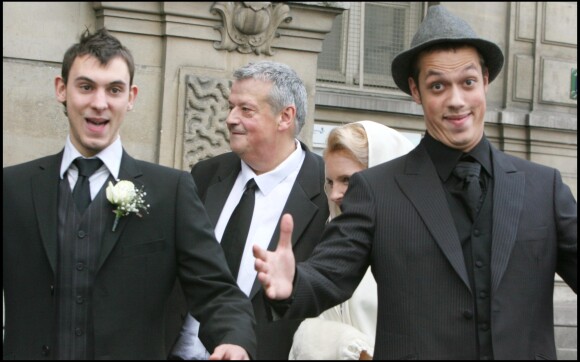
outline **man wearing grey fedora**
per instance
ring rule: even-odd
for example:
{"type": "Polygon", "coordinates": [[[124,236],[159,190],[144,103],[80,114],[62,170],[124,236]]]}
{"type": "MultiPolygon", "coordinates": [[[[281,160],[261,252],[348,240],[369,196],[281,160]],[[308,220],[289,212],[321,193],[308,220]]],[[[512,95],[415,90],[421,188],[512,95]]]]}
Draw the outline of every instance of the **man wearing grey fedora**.
{"type": "Polygon", "coordinates": [[[291,248],[292,216],[283,215],[280,241],[274,253],[254,246],[255,266],[269,302],[272,318],[312,317],[350,297],[370,264],[378,287],[378,316],[374,359],[556,359],[553,320],[553,289],[555,272],[576,292],[577,284],[577,214],[576,201],[557,170],[505,154],[490,144],[483,131],[487,89],[502,68],[504,57],[498,45],[477,36],[467,23],[440,6],[432,6],[412,41],[410,49],[397,55],[392,64],[392,73],[396,84],[423,108],[427,133],[419,145],[407,155],[352,175],[342,206],[342,215],[329,223],[321,241],[307,261],[296,265],[291,248]]]}

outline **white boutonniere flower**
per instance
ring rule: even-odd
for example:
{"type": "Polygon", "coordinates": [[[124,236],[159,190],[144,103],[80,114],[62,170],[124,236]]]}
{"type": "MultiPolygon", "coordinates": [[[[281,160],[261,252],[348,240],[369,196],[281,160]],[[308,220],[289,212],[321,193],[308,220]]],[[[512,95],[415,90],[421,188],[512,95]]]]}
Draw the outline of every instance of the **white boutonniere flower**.
{"type": "Polygon", "coordinates": [[[143,191],[143,186],[139,191],[131,181],[123,180],[118,180],[114,186],[110,181],[106,189],[106,196],[109,202],[118,207],[113,211],[116,215],[112,230],[114,232],[121,217],[129,214],[134,212],[137,216],[142,217],[141,212],[147,212],[150,205],[145,203],[144,197],[146,196],[146,192],[143,191]]]}

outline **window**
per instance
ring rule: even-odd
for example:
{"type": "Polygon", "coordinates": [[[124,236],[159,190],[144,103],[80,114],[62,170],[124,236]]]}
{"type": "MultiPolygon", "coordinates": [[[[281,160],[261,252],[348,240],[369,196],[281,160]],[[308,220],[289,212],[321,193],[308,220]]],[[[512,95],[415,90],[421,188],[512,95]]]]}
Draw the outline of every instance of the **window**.
{"type": "Polygon", "coordinates": [[[333,84],[356,88],[397,89],[391,76],[391,67],[392,59],[400,52],[407,48],[421,21],[423,7],[421,2],[351,2],[351,8],[335,18],[331,32],[325,37],[318,61],[317,79],[319,83],[333,84]]]}

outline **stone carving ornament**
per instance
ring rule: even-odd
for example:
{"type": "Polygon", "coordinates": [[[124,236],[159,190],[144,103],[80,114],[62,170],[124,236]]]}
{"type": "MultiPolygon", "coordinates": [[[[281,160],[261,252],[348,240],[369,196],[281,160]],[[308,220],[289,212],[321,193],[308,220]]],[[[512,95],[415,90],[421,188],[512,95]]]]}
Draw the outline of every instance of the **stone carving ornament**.
{"type": "Polygon", "coordinates": [[[221,34],[221,43],[214,43],[214,47],[219,50],[236,50],[244,54],[253,52],[257,55],[264,54],[269,55],[273,55],[271,48],[273,39],[280,36],[276,31],[279,25],[284,21],[288,23],[293,19],[289,14],[290,9],[288,5],[282,3],[260,2],[215,2],[211,9],[212,14],[218,13],[222,18],[223,25],[216,26],[215,29],[219,30],[221,34]]]}
{"type": "Polygon", "coordinates": [[[229,111],[229,104],[228,100],[230,92],[231,81],[227,79],[221,79],[204,76],[188,75],[186,79],[186,93],[184,133],[183,146],[184,146],[183,159],[184,169],[190,170],[193,165],[199,161],[230,151],[229,144],[229,133],[227,129],[226,121],[229,111]]]}

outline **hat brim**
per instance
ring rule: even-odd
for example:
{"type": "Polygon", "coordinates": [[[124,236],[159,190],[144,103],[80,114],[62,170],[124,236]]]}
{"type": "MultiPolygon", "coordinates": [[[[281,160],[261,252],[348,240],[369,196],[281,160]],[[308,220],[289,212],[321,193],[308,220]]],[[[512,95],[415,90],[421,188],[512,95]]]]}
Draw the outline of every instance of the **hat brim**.
{"type": "Polygon", "coordinates": [[[446,38],[444,39],[436,39],[420,44],[415,47],[403,52],[399,53],[392,62],[391,71],[392,76],[396,84],[401,90],[410,95],[411,93],[409,86],[408,78],[412,76],[412,69],[416,56],[422,51],[434,45],[443,43],[450,44],[450,43],[470,45],[476,47],[483,57],[489,73],[489,82],[491,83],[497,76],[503,67],[504,59],[502,51],[495,43],[479,38],[462,38],[458,39],[446,38]]]}

